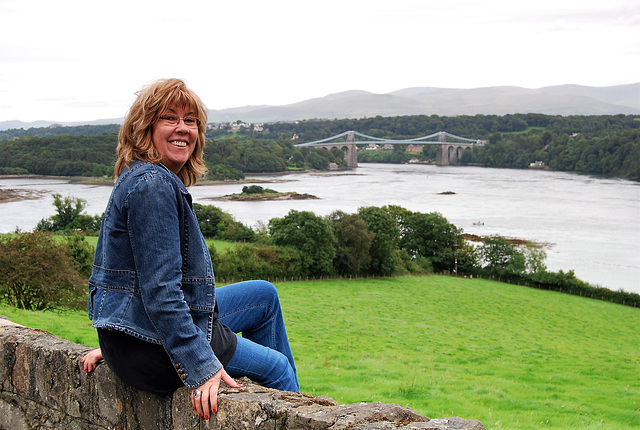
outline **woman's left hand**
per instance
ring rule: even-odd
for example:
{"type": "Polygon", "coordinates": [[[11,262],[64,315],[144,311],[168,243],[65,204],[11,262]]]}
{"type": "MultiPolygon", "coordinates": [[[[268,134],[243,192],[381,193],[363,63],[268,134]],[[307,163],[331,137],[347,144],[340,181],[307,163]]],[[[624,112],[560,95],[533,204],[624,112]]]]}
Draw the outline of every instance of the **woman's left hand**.
{"type": "Polygon", "coordinates": [[[207,421],[210,417],[210,409],[213,413],[217,413],[218,390],[221,380],[234,389],[242,386],[230,377],[224,369],[221,370],[196,389],[192,391],[191,400],[195,410],[196,410],[201,418],[204,416],[207,421]],[[195,396],[196,391],[200,392],[198,397],[195,396]]]}

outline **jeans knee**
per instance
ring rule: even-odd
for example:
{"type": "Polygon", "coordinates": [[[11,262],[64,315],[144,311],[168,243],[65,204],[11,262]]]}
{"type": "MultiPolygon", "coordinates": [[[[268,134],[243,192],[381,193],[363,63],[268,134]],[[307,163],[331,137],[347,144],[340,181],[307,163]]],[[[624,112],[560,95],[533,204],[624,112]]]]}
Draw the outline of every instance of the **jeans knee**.
{"type": "Polygon", "coordinates": [[[266,294],[272,295],[274,296],[278,296],[278,292],[275,286],[275,285],[268,281],[264,280],[261,281],[261,286],[266,294]]]}
{"type": "Polygon", "coordinates": [[[270,282],[264,280],[256,281],[256,289],[263,298],[268,301],[274,303],[279,303],[279,297],[278,292],[275,286],[270,282]]]}

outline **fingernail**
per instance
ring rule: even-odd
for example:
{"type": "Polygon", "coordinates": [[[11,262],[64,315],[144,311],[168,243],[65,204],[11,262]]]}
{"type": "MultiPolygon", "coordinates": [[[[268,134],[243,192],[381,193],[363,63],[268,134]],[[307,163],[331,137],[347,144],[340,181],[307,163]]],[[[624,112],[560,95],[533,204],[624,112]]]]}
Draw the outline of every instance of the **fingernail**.
{"type": "Polygon", "coordinates": [[[200,419],[201,418],[204,416],[200,413],[198,414],[200,419]]]}
{"type": "Polygon", "coordinates": [[[216,414],[217,414],[217,409],[213,409],[213,413],[216,414]]]}
{"type": "Polygon", "coordinates": [[[205,416],[205,420],[209,420],[209,416],[205,416]]]}

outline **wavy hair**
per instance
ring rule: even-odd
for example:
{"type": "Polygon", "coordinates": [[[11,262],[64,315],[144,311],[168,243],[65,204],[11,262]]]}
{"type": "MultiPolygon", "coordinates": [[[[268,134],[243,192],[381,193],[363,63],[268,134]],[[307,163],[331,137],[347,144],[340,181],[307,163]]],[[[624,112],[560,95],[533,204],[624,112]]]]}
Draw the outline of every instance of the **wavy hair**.
{"type": "Polygon", "coordinates": [[[134,160],[148,161],[157,165],[162,159],[152,141],[153,128],[160,116],[173,106],[184,106],[193,111],[200,121],[197,138],[192,155],[187,161],[177,175],[187,187],[192,185],[207,172],[203,157],[207,116],[207,111],[205,106],[198,96],[186,86],[185,82],[179,79],[162,79],[145,86],[142,90],[136,93],[137,97],[130,109],[120,130],[118,138],[117,154],[118,158],[115,165],[115,178],[121,174],[125,167],[129,167],[134,160]]]}

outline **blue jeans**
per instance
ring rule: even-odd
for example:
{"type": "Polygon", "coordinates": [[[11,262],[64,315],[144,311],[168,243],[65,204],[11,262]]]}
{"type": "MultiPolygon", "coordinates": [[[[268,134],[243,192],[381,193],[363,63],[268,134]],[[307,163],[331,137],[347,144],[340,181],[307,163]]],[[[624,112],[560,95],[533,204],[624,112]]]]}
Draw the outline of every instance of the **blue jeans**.
{"type": "Polygon", "coordinates": [[[231,360],[224,370],[232,377],[246,376],[263,386],[286,391],[300,391],[294,361],[288,340],[277,290],[274,285],[266,281],[255,280],[232,284],[216,289],[216,297],[219,309],[219,321],[226,325],[236,333],[242,333],[242,337],[238,336],[237,348],[231,360]]]}

